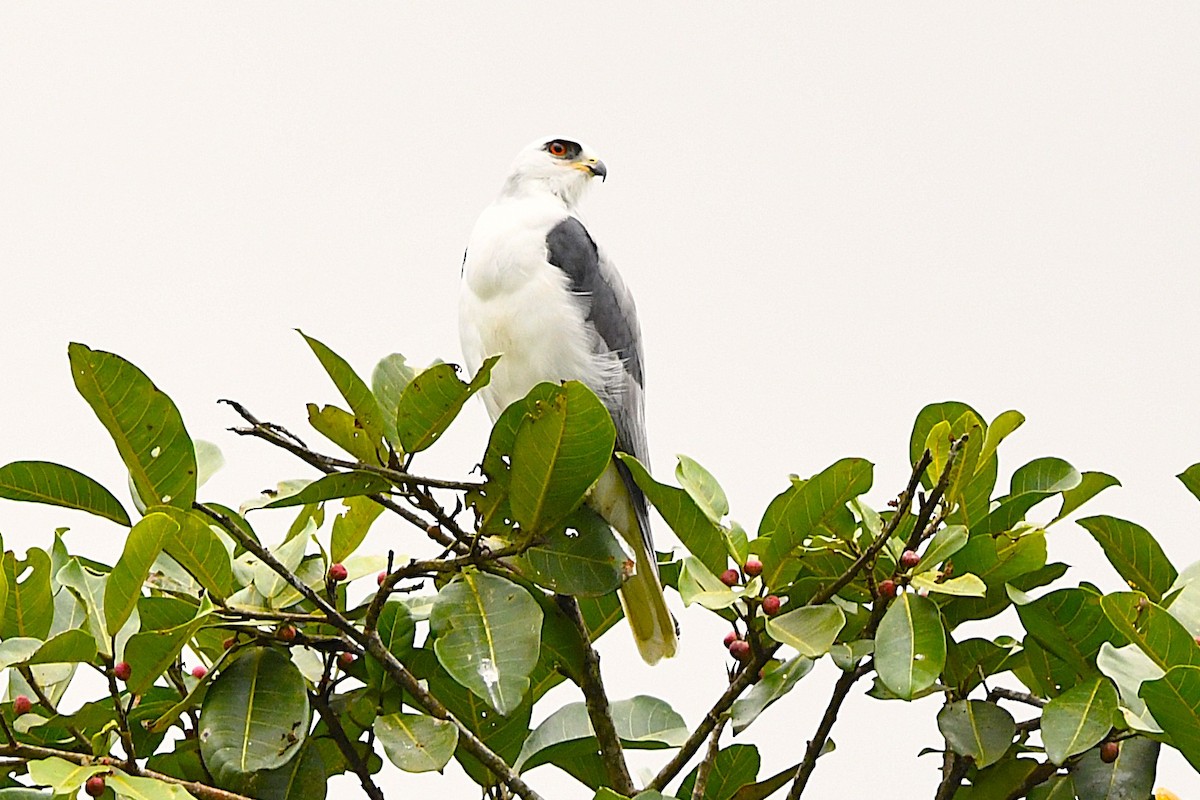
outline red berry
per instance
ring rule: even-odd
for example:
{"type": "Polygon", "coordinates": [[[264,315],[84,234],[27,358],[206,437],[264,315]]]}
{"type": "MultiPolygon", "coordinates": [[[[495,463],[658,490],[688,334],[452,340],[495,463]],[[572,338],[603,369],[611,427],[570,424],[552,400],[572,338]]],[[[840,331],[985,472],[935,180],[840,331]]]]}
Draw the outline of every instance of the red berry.
{"type": "Polygon", "coordinates": [[[743,568],[746,575],[753,577],[755,577],[761,574],[763,570],[763,565],[761,561],[752,558],[747,560],[743,568]]]}
{"type": "Polygon", "coordinates": [[[780,598],[774,595],[769,595],[763,599],[762,606],[764,613],[768,616],[773,616],[779,612],[781,604],[780,598]]]}
{"type": "Polygon", "coordinates": [[[113,673],[116,678],[124,682],[129,680],[132,672],[131,665],[127,662],[123,661],[116,664],[113,669],[113,673]]]}
{"type": "Polygon", "coordinates": [[[1107,741],[1102,744],[1100,748],[1100,758],[1105,763],[1112,763],[1116,761],[1119,755],[1120,747],[1117,742],[1107,741]]]}
{"type": "Polygon", "coordinates": [[[29,697],[23,694],[18,696],[14,699],[13,706],[14,713],[18,716],[28,713],[32,708],[32,703],[29,697]]]}
{"type": "Polygon", "coordinates": [[[85,793],[91,797],[100,797],[105,792],[106,786],[104,777],[100,775],[92,775],[85,783],[85,793]]]}
{"type": "Polygon", "coordinates": [[[377,576],[377,585],[382,586],[386,579],[388,574],[387,571],[380,571],[377,576]]]}
{"type": "Polygon", "coordinates": [[[355,655],[349,651],[341,652],[338,657],[339,664],[344,668],[348,668],[355,660],[355,655]]]}
{"type": "Polygon", "coordinates": [[[208,674],[208,670],[205,666],[201,665],[197,665],[191,670],[191,674],[194,678],[198,679],[202,679],[208,674]]]}
{"type": "Polygon", "coordinates": [[[329,580],[333,582],[340,582],[346,580],[348,572],[345,566],[340,563],[335,563],[329,567],[327,575],[329,580]]]}
{"type": "Polygon", "coordinates": [[[740,661],[745,661],[749,659],[751,654],[751,646],[747,641],[739,639],[730,644],[729,649],[730,654],[736,659],[740,661]]]}
{"type": "Polygon", "coordinates": [[[890,579],[886,579],[878,583],[878,592],[880,597],[887,598],[894,598],[896,595],[896,585],[894,581],[890,579]]]}
{"type": "Polygon", "coordinates": [[[277,637],[284,642],[291,642],[295,640],[297,636],[297,630],[292,624],[285,624],[277,630],[277,637]]]}
{"type": "Polygon", "coordinates": [[[731,587],[737,585],[740,581],[740,576],[737,570],[733,569],[728,569],[721,574],[720,579],[723,584],[731,587]]]}
{"type": "Polygon", "coordinates": [[[905,550],[901,556],[900,561],[901,566],[906,569],[910,569],[918,565],[921,560],[921,556],[913,550],[905,550]]]}
{"type": "Polygon", "coordinates": [[[724,638],[723,643],[726,648],[730,648],[733,643],[739,640],[739,637],[736,631],[729,631],[724,638]]]}

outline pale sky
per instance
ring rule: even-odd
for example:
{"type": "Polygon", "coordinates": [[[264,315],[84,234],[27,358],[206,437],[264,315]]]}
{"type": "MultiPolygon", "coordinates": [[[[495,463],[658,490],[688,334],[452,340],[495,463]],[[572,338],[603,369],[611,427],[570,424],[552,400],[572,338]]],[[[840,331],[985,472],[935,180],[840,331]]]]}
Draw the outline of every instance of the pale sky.
{"type": "MultiPolygon", "coordinates": [[[[646,344],[648,434],[658,477],[671,476],[675,452],[693,455],[725,484],[736,518],[752,530],[791,472],[808,477],[844,455],[875,461],[877,507],[903,488],[910,424],[923,404],[952,398],[972,403],[988,420],[1013,407],[1029,419],[1001,451],[1002,478],[1029,459],[1050,454],[1123,481],[1083,510],[1129,518],[1151,529],[1179,569],[1199,558],[1200,506],[1173,476],[1200,459],[1200,276],[1200,6],[1190,3],[594,4],[6,3],[0,5],[0,420],[0,462],[42,458],[72,465],[123,493],[124,473],[109,439],[72,386],[65,354],[69,340],[120,353],[142,367],[180,406],[192,436],[218,442],[230,464],[201,494],[234,505],[280,479],[313,476],[300,462],[223,431],[238,420],[215,400],[227,396],[305,436],[304,403],[338,399],[293,327],[324,340],[366,375],[382,355],[399,351],[417,363],[457,359],[456,286],[466,236],[521,146],[543,134],[585,140],[606,160],[610,177],[583,202],[584,216],[636,295],[646,344]]],[[[921,747],[937,746],[936,701],[881,703],[862,696],[866,681],[853,692],[834,735],[839,749],[816,769],[810,796],[932,796],[937,757],[915,758],[921,747]]],[[[673,597],[684,633],[679,659],[648,669],[620,629],[601,642],[611,695],[660,695],[695,725],[724,683],[723,623],[673,597]]],[[[832,671],[820,668],[738,739],[761,744],[764,777],[798,760],[829,695],[832,671]]],[[[0,501],[5,548],[48,546],[53,528],[69,524],[72,549],[114,557],[120,529],[78,513],[0,501]]],[[[480,457],[488,431],[482,404],[472,404],[444,440],[416,464],[422,471],[460,477],[480,457]]],[[[1071,523],[1052,530],[1051,555],[1079,566],[1065,580],[1120,586],[1092,539],[1071,523]]],[[[1200,779],[1177,755],[1163,758],[1158,781],[1184,795],[1200,792],[1200,779]]],[[[535,788],[563,800],[592,794],[547,766],[529,774],[535,788]]],[[[389,785],[474,796],[454,766],[446,779],[388,777],[389,785]]],[[[418,550],[420,536],[394,523],[378,525],[366,547],[418,550]]],[[[283,517],[252,519],[269,540],[282,534],[283,517]]],[[[634,762],[656,769],[666,755],[637,753],[634,762]]]]}

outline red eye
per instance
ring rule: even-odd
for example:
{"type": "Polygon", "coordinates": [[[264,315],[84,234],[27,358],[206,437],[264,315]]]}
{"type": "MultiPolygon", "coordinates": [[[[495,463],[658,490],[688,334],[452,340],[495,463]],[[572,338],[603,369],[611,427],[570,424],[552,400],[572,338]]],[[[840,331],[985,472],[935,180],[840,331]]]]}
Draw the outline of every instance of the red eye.
{"type": "Polygon", "coordinates": [[[561,142],[556,141],[550,143],[548,146],[548,152],[552,155],[558,157],[562,157],[566,155],[567,149],[565,145],[561,142]]]}

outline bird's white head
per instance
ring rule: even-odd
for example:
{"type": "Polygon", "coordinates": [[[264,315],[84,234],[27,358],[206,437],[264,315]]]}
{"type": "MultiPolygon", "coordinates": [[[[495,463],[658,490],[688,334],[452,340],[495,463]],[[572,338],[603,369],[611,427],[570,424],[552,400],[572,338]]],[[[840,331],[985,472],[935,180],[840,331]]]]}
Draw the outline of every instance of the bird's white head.
{"type": "Polygon", "coordinates": [[[606,178],[607,172],[605,165],[587,146],[571,140],[561,138],[537,139],[521,151],[515,160],[502,192],[507,195],[518,195],[530,192],[549,192],[557,196],[568,206],[574,206],[594,177],[606,178]]]}

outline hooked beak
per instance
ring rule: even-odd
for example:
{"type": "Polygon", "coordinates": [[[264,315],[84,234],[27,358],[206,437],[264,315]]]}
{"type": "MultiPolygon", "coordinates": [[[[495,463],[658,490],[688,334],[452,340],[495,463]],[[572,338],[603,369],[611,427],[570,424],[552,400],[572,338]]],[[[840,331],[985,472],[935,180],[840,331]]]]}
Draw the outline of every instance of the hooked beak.
{"type": "Polygon", "coordinates": [[[603,183],[607,175],[607,169],[605,165],[602,161],[595,159],[590,159],[584,164],[584,168],[595,177],[600,177],[603,183]]]}

